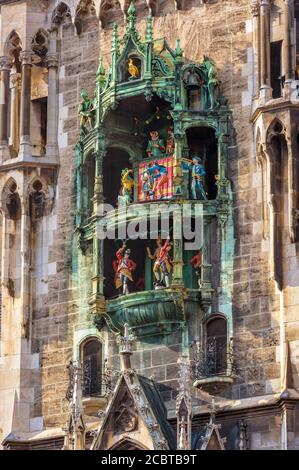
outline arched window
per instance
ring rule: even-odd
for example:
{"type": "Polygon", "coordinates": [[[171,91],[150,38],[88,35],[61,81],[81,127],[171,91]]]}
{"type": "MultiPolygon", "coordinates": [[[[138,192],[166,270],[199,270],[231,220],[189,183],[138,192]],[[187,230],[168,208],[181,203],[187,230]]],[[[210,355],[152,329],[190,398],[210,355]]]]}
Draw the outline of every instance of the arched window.
{"type": "Polygon", "coordinates": [[[225,373],[227,368],[227,324],[225,319],[218,317],[209,321],[206,326],[206,342],[205,347],[206,361],[209,372],[209,375],[215,375],[225,373]]]}
{"type": "Polygon", "coordinates": [[[94,338],[86,341],[82,348],[83,376],[83,396],[87,397],[87,396],[91,397],[102,396],[102,343],[98,340],[94,338]]]}

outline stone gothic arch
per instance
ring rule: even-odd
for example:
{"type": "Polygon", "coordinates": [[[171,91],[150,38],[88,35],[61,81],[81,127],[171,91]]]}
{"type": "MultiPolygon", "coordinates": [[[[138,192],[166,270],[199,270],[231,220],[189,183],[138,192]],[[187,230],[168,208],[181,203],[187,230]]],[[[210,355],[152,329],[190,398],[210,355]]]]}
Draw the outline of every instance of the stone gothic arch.
{"type": "Polygon", "coordinates": [[[54,10],[52,14],[52,24],[58,25],[72,23],[72,20],[71,11],[67,4],[63,2],[60,2],[54,10]]]}
{"type": "Polygon", "coordinates": [[[269,162],[269,177],[270,181],[269,190],[270,222],[270,241],[272,253],[271,268],[272,276],[277,283],[280,290],[283,286],[283,268],[282,263],[284,242],[286,235],[286,229],[289,225],[289,186],[288,173],[289,169],[288,152],[288,148],[286,136],[286,129],[283,123],[276,117],[268,128],[266,135],[266,150],[269,162]]]}
{"type": "Polygon", "coordinates": [[[78,34],[84,33],[89,27],[89,24],[92,23],[91,25],[98,24],[98,21],[96,13],[95,2],[92,0],[80,0],[80,1],[76,9],[75,18],[74,23],[78,34]]]}
{"type": "Polygon", "coordinates": [[[102,28],[104,29],[112,27],[113,23],[117,22],[122,24],[124,15],[123,10],[121,4],[118,0],[102,0],[100,5],[100,9],[99,16],[102,28]]]}

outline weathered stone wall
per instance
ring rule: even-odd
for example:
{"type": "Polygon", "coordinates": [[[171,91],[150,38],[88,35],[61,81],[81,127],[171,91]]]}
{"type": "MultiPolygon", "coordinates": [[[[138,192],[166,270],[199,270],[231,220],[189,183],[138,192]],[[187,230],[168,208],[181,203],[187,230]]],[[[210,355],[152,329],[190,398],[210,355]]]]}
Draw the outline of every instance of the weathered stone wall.
{"type": "MultiPolygon", "coordinates": [[[[270,278],[269,259],[269,241],[263,240],[261,208],[262,197],[260,168],[257,166],[250,118],[253,83],[252,23],[249,0],[228,1],[224,0],[183,11],[175,11],[165,8],[166,16],[153,17],[153,38],[166,37],[172,47],[179,36],[185,57],[192,62],[200,62],[204,54],[215,60],[224,93],[233,112],[235,140],[230,149],[229,176],[232,182],[234,199],[235,245],[233,288],[233,316],[238,376],[234,384],[227,392],[227,397],[236,399],[280,392],[281,382],[281,341],[285,339],[281,331],[281,324],[286,326],[286,339],[290,341],[295,382],[298,386],[299,317],[297,313],[299,301],[298,286],[298,257],[295,246],[287,242],[285,249],[284,270],[288,273],[284,294],[279,294],[270,278]],[[285,317],[281,322],[281,311],[285,317]]],[[[45,234],[50,236],[41,248],[41,265],[47,265],[46,283],[41,289],[41,278],[36,280],[36,294],[33,311],[31,359],[33,366],[30,384],[27,388],[32,425],[28,430],[38,430],[44,427],[60,427],[65,425],[68,410],[64,403],[68,379],[66,365],[77,353],[79,338],[93,330],[93,320],[88,312],[90,265],[87,256],[78,261],[73,241],[75,207],[74,194],[74,145],[79,137],[77,112],[81,89],[85,88],[93,95],[99,53],[103,57],[106,68],[110,61],[111,28],[99,33],[99,22],[93,18],[86,22],[81,34],[77,34],[72,24],[65,24],[61,27],[59,75],[59,112],[58,135],[60,162],[53,212],[43,224],[45,234]]],[[[177,390],[177,360],[180,349],[180,338],[174,335],[161,344],[137,343],[133,364],[141,373],[155,378],[160,385],[162,396],[173,410],[177,390]]],[[[265,448],[278,447],[280,442],[277,419],[273,417],[274,422],[256,421],[251,427],[253,448],[265,448]]],[[[26,9],[23,3],[16,15],[14,6],[9,5],[10,11],[1,9],[1,46],[12,28],[16,28],[30,44],[25,29],[26,9]]],[[[0,357],[1,377],[7,376],[7,370],[20,367],[20,361],[14,367],[11,360],[0,357]]],[[[106,352],[112,359],[112,365],[117,365],[117,351],[114,339],[110,334],[109,349],[107,343],[106,352]]],[[[50,10],[43,18],[35,16],[31,28],[49,25],[51,14],[50,10]]],[[[8,402],[12,387],[0,380],[3,391],[0,402],[8,402]]],[[[10,418],[4,429],[12,423],[14,413],[11,405],[5,405],[0,414],[9,414],[10,418]]],[[[138,22],[138,29],[144,36],[145,18],[138,22]]],[[[4,323],[7,313],[4,308],[1,316],[4,323]]],[[[119,29],[120,37],[123,30],[122,25],[119,29]]],[[[70,5],[74,13],[74,1],[70,5]]]]}

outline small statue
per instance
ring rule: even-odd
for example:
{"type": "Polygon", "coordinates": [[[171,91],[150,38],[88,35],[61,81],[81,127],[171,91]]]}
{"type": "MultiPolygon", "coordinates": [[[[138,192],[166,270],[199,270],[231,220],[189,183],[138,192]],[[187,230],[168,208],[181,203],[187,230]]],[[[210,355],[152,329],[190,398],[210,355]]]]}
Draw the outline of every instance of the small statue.
{"type": "Polygon", "coordinates": [[[129,294],[129,289],[128,285],[129,281],[133,282],[132,272],[136,269],[137,265],[134,261],[130,259],[131,249],[126,249],[126,245],[124,242],[123,245],[116,253],[117,261],[113,262],[116,273],[115,278],[115,285],[118,290],[122,287],[122,294],[125,295],[129,294]]]}
{"type": "Polygon", "coordinates": [[[119,196],[118,200],[119,206],[121,203],[126,204],[130,204],[132,201],[132,193],[135,186],[134,178],[132,177],[133,171],[133,170],[127,168],[122,170],[121,175],[121,187],[119,196]]]}
{"type": "Polygon", "coordinates": [[[175,151],[174,133],[174,131],[173,127],[171,127],[167,129],[168,137],[166,144],[166,153],[169,155],[173,155],[175,151]]]}
{"type": "Polygon", "coordinates": [[[95,124],[95,117],[96,111],[94,107],[93,101],[89,99],[88,93],[87,90],[82,90],[80,95],[82,99],[82,101],[79,107],[78,111],[81,117],[80,127],[81,135],[84,136],[94,128],[95,124]]]}
{"type": "Polygon", "coordinates": [[[156,289],[158,289],[165,286],[168,287],[170,286],[170,281],[169,277],[172,270],[172,262],[170,258],[169,253],[171,250],[171,244],[169,236],[163,246],[161,237],[158,237],[157,242],[157,247],[153,255],[148,246],[147,253],[149,258],[155,261],[154,265],[153,270],[156,280],[156,289]]]}
{"type": "Polygon", "coordinates": [[[208,88],[208,93],[210,108],[208,109],[212,110],[216,108],[218,104],[218,103],[215,96],[215,90],[218,85],[219,85],[219,81],[217,77],[217,70],[215,65],[213,61],[206,56],[204,56],[204,60],[202,65],[205,69],[207,74],[208,88]]]}
{"type": "Polygon", "coordinates": [[[160,139],[158,131],[154,131],[150,132],[151,139],[148,143],[147,149],[147,153],[148,157],[153,158],[160,158],[164,156],[165,148],[165,144],[163,140],[164,139],[160,139]]]}
{"type": "Polygon", "coordinates": [[[129,79],[137,79],[139,76],[139,70],[137,66],[135,66],[132,59],[129,59],[128,64],[128,71],[130,75],[129,79]]]}
{"type": "Polygon", "coordinates": [[[203,185],[203,178],[206,174],[206,172],[201,160],[199,157],[195,157],[192,159],[193,165],[191,165],[192,171],[192,183],[191,187],[192,199],[197,200],[197,199],[202,200],[207,200],[207,198],[203,185]]]}
{"type": "Polygon", "coordinates": [[[168,182],[168,171],[166,166],[162,165],[157,161],[155,161],[154,164],[148,167],[147,172],[153,179],[154,182],[152,192],[154,199],[162,199],[163,197],[163,188],[168,182]]]}
{"type": "Polygon", "coordinates": [[[145,170],[142,175],[142,186],[143,198],[145,201],[149,200],[153,200],[154,192],[153,193],[154,180],[147,170],[145,170]]]}
{"type": "Polygon", "coordinates": [[[195,271],[198,281],[199,288],[201,288],[201,278],[202,260],[202,252],[200,251],[191,259],[190,263],[193,267],[195,271]]]}

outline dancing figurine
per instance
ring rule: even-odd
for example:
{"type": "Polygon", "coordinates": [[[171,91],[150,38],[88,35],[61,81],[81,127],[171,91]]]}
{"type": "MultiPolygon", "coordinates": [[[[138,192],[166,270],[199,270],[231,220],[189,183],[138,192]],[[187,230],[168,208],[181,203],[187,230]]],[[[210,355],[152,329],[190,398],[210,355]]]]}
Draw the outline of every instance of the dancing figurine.
{"type": "Polygon", "coordinates": [[[150,132],[151,139],[148,143],[147,149],[147,153],[148,157],[153,158],[160,158],[164,156],[165,150],[165,144],[163,140],[164,139],[160,139],[158,131],[154,131],[150,132]]]}
{"type": "Polygon", "coordinates": [[[127,248],[125,242],[122,247],[116,252],[117,261],[114,262],[114,268],[116,272],[115,279],[115,285],[118,290],[122,287],[122,294],[125,295],[129,294],[129,281],[133,282],[132,274],[135,270],[137,266],[135,262],[130,258],[131,250],[127,248]]]}
{"type": "Polygon", "coordinates": [[[133,170],[127,168],[122,170],[121,175],[121,187],[119,196],[118,201],[119,205],[121,205],[121,203],[126,204],[130,204],[132,201],[132,193],[135,186],[134,178],[132,177],[133,173],[133,170]]]}
{"type": "Polygon", "coordinates": [[[195,271],[198,281],[199,288],[201,288],[201,281],[202,263],[202,252],[200,251],[191,259],[190,263],[193,267],[195,271]]]}
{"type": "Polygon", "coordinates": [[[157,161],[156,161],[147,168],[147,172],[151,177],[154,182],[153,185],[152,191],[153,199],[162,199],[164,195],[163,193],[163,189],[164,189],[168,182],[168,171],[166,166],[162,165],[157,161]]]}
{"type": "Polygon", "coordinates": [[[155,276],[156,282],[156,289],[158,289],[165,286],[168,287],[170,286],[170,276],[172,269],[172,262],[169,255],[171,248],[170,238],[169,237],[163,245],[162,239],[159,236],[156,241],[157,247],[153,255],[148,247],[147,249],[148,257],[156,262],[154,262],[153,272],[155,276]]]}
{"type": "Polygon", "coordinates": [[[166,153],[170,156],[174,155],[175,149],[174,135],[174,131],[173,127],[171,127],[167,129],[168,134],[168,138],[166,142],[166,153]]]}

